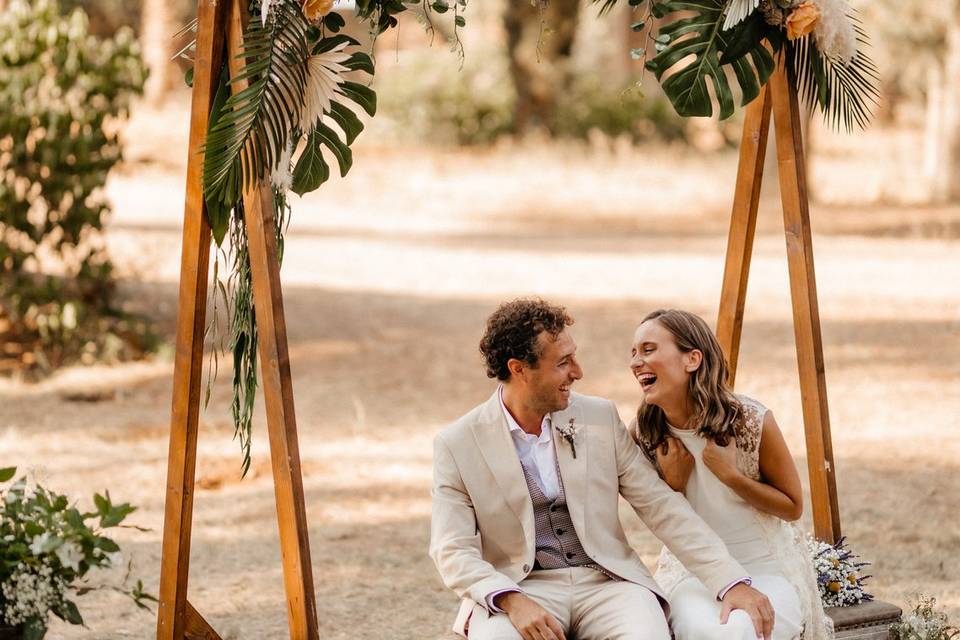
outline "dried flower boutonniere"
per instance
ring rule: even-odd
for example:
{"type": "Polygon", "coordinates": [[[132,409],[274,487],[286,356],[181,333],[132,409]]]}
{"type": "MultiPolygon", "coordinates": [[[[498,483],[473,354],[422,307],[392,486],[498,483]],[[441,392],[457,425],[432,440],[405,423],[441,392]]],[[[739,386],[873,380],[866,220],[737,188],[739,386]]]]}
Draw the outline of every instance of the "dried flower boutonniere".
{"type": "Polygon", "coordinates": [[[561,424],[555,425],[555,428],[560,435],[569,443],[572,453],[574,459],[576,459],[576,452],[575,439],[577,431],[574,418],[571,418],[568,424],[564,425],[561,424]]]}

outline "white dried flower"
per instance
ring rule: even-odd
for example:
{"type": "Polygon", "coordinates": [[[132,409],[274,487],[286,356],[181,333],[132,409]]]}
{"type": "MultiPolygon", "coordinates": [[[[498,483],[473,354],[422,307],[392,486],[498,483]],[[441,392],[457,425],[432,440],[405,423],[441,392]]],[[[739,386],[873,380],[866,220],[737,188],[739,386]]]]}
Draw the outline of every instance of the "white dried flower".
{"type": "Polygon", "coordinates": [[[820,52],[830,59],[847,65],[855,56],[857,52],[857,45],[855,29],[850,18],[851,8],[846,0],[813,0],[820,12],[820,18],[813,32],[813,36],[820,52]]]}
{"type": "Polygon", "coordinates": [[[293,141],[289,136],[285,147],[278,160],[276,165],[271,172],[271,182],[274,188],[283,193],[289,191],[292,186],[293,177],[291,170],[291,160],[293,152],[293,141]]]}
{"type": "Polygon", "coordinates": [[[262,0],[261,7],[261,18],[262,26],[265,26],[266,24],[269,13],[272,0],[262,0]]]}

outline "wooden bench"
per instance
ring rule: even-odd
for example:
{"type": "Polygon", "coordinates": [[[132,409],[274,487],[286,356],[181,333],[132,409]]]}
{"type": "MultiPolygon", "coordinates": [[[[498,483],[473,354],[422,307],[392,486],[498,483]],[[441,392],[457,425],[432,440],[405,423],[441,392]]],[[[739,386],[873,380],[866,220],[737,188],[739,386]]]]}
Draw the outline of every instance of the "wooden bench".
{"type": "Polygon", "coordinates": [[[902,611],[899,607],[888,603],[877,601],[872,601],[857,605],[842,607],[828,607],[826,612],[834,622],[836,634],[836,640],[888,640],[891,625],[899,621],[902,611]]]}

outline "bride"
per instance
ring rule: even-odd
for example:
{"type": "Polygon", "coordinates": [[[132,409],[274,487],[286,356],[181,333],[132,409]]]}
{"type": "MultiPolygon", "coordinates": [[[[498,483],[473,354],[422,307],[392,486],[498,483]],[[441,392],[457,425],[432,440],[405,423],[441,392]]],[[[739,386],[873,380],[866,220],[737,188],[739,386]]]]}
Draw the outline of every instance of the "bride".
{"type": "MultiPolygon", "coordinates": [[[[640,448],[674,490],[684,493],[693,508],[725,542],[731,555],[749,572],[753,587],[767,595],[776,612],[773,640],[821,640],[833,637],[832,622],[825,616],[802,534],[790,523],[802,515],[802,491],[798,473],[773,414],[757,401],[731,392],[727,385],[728,370],[720,345],[705,322],[694,314],[678,310],[658,310],[646,316],[635,332],[630,368],[642,387],[642,401],[630,430],[640,448]]],[[[721,602],[664,547],[659,560],[656,578],[669,597],[671,626],[677,640],[753,640],[757,635],[749,618],[740,611],[731,612],[728,620],[721,621],[721,602]]]]}

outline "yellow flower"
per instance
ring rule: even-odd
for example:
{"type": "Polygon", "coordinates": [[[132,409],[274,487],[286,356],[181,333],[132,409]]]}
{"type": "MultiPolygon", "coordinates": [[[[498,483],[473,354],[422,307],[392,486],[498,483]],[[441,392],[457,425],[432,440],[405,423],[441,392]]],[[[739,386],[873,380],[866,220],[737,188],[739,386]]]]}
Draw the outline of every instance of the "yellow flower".
{"type": "Polygon", "coordinates": [[[847,579],[850,583],[855,585],[857,580],[857,575],[855,574],[848,574],[847,579]]]}
{"type": "Polygon", "coordinates": [[[332,10],[335,0],[303,0],[302,10],[306,18],[312,21],[316,21],[324,17],[332,10]]]}
{"type": "Polygon", "coordinates": [[[841,589],[841,583],[837,582],[830,582],[828,585],[829,590],[835,593],[838,593],[841,589]]]}
{"type": "Polygon", "coordinates": [[[787,36],[789,40],[794,40],[810,33],[816,26],[820,18],[820,12],[816,5],[810,1],[805,1],[798,5],[789,15],[786,20],[787,36]]]}

